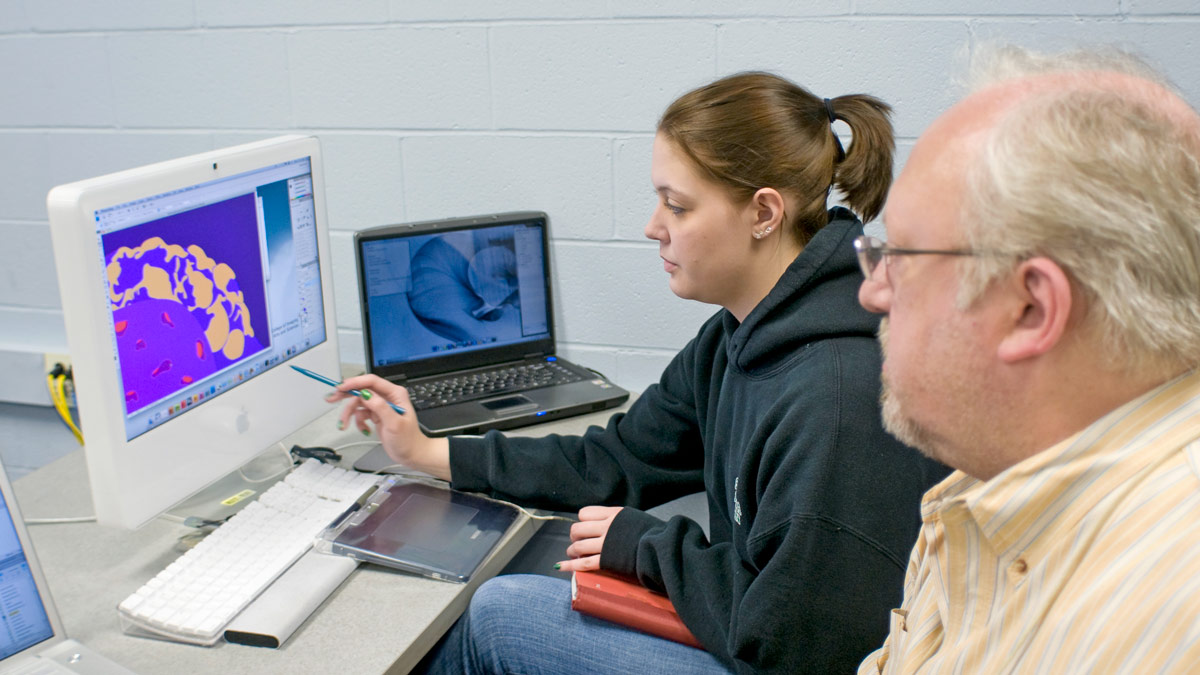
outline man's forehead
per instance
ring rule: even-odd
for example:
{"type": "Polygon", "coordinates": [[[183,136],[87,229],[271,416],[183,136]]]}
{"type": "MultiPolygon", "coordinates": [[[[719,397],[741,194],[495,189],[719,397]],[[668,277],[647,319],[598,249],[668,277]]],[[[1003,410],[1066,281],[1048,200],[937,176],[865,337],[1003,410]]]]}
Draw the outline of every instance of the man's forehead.
{"type": "Polygon", "coordinates": [[[982,146],[983,133],[978,129],[970,129],[948,113],[940,119],[918,140],[890,191],[885,208],[884,217],[889,240],[905,246],[931,246],[946,243],[933,241],[939,234],[928,230],[947,228],[961,210],[965,183],[965,171],[982,146]],[[924,232],[915,231],[912,226],[918,222],[924,232]]]}

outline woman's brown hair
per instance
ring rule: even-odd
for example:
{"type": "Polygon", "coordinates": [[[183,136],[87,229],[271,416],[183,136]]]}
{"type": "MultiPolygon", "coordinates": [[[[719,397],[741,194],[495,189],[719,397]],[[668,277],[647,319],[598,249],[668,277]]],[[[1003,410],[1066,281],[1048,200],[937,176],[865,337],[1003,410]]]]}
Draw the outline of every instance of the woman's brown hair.
{"type": "Polygon", "coordinates": [[[862,93],[823,99],[779,76],[763,72],[746,72],[728,76],[681,96],[668,107],[658,124],[658,131],[684,153],[706,178],[729,190],[735,201],[747,201],[760,188],[771,187],[796,200],[799,212],[788,216],[785,225],[802,247],[828,222],[827,200],[831,187],[836,186],[845,196],[847,204],[866,222],[879,215],[892,179],[894,135],[890,120],[891,106],[876,98],[862,93]],[[845,153],[831,126],[834,119],[844,121],[852,131],[852,142],[845,153]]]}

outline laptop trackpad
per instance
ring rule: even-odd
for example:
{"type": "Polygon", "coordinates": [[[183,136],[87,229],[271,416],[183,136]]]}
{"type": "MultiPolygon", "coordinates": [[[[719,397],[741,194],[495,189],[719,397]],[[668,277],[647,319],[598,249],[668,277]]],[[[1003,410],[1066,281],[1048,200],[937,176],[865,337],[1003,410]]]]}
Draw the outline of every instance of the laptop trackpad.
{"type": "Polygon", "coordinates": [[[497,414],[504,414],[519,410],[538,407],[536,403],[530,399],[522,395],[513,395],[495,399],[480,401],[480,405],[497,414]]]}

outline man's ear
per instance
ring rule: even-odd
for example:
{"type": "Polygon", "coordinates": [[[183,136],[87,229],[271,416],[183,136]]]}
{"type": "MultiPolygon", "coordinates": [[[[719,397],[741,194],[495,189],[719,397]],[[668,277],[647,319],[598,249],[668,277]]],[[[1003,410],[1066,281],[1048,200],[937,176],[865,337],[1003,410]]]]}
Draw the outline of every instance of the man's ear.
{"type": "Polygon", "coordinates": [[[1006,335],[1000,342],[997,355],[1004,361],[1010,363],[1046,354],[1061,342],[1067,330],[1074,299],[1069,278],[1059,265],[1048,258],[1037,257],[1021,262],[1013,272],[1011,291],[1016,295],[1017,305],[1006,335]]]}

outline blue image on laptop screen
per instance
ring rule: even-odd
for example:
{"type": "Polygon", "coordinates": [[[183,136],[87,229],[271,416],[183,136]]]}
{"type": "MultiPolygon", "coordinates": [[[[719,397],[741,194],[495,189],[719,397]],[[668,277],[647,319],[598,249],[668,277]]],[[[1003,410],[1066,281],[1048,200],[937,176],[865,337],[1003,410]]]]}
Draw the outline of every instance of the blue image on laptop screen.
{"type": "Polygon", "coordinates": [[[372,339],[372,366],[378,367],[549,338],[550,334],[542,226],[536,225],[510,224],[365,241],[362,249],[365,293],[372,339]]]}
{"type": "Polygon", "coordinates": [[[0,659],[6,658],[53,637],[53,629],[13,523],[8,505],[0,494],[0,511],[4,512],[0,520],[0,659]]]}

